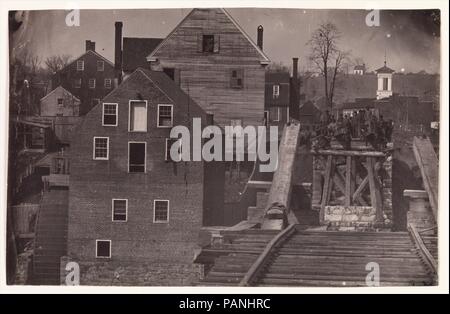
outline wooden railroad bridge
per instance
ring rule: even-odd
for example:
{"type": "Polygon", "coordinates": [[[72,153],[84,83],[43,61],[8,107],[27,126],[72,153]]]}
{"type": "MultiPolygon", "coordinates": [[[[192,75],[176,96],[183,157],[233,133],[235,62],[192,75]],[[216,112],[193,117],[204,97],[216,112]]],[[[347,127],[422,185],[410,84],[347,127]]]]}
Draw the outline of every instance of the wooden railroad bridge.
{"type": "MultiPolygon", "coordinates": [[[[212,232],[211,243],[203,247],[195,262],[204,266],[204,276],[197,285],[231,286],[367,286],[368,265],[378,264],[380,271],[379,281],[371,285],[391,286],[434,285],[437,281],[437,258],[436,215],[427,211],[428,206],[421,206],[428,202],[434,206],[437,193],[437,160],[433,160],[432,148],[417,138],[414,143],[416,155],[422,174],[426,191],[404,191],[411,196],[408,231],[394,232],[390,230],[392,210],[390,189],[392,157],[389,151],[380,152],[363,149],[346,150],[336,149],[313,151],[314,166],[311,209],[298,211],[292,201],[293,188],[298,184],[297,169],[298,165],[299,125],[285,126],[279,150],[279,166],[271,182],[250,180],[249,187],[257,189],[257,205],[248,207],[248,219],[232,227],[212,232]]],[[[311,185],[302,183],[303,187],[310,189],[311,185]]]]}

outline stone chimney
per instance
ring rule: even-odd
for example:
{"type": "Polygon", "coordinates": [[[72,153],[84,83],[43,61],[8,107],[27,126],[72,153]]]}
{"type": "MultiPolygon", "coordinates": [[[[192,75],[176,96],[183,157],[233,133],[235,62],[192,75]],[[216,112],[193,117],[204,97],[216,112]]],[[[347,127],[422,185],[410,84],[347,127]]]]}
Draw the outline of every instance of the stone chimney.
{"type": "Polygon", "coordinates": [[[262,25],[259,25],[257,29],[257,45],[262,51],[263,49],[263,30],[264,30],[262,25]]]}
{"type": "Polygon", "coordinates": [[[117,82],[119,84],[121,83],[122,79],[122,31],[123,23],[119,21],[118,21],[116,22],[115,23],[115,51],[114,64],[117,82]]]}

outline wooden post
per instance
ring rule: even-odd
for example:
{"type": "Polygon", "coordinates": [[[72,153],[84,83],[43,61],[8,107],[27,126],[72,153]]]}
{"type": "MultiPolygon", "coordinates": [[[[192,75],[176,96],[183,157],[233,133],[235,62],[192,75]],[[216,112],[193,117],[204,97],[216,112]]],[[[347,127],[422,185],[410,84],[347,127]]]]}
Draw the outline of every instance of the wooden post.
{"type": "Polygon", "coordinates": [[[359,157],[353,157],[351,160],[351,170],[350,193],[352,196],[355,191],[356,181],[356,163],[355,159],[359,157]]]}
{"type": "Polygon", "coordinates": [[[352,163],[352,158],[351,156],[347,156],[346,159],[346,167],[345,186],[345,206],[350,206],[351,204],[351,183],[352,179],[351,177],[352,171],[351,167],[352,163]]]}
{"type": "Polygon", "coordinates": [[[374,167],[374,162],[373,157],[367,157],[366,161],[367,163],[368,176],[370,192],[371,202],[372,207],[376,210],[376,212],[377,222],[382,216],[381,209],[377,195],[377,190],[376,192],[377,187],[375,178],[374,167]]]}
{"type": "Polygon", "coordinates": [[[328,154],[324,177],[324,188],[323,186],[320,214],[320,221],[323,222],[324,220],[325,212],[325,206],[327,205],[329,198],[331,190],[331,184],[332,180],[331,176],[332,160],[333,156],[329,155],[328,154]]]}

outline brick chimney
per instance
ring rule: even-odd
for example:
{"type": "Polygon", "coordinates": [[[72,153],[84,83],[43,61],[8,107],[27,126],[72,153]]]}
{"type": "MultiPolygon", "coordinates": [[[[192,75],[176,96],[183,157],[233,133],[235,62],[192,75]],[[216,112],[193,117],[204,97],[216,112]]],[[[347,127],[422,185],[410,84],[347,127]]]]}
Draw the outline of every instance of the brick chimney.
{"type": "Polygon", "coordinates": [[[93,51],[95,51],[95,42],[94,42],[90,40],[86,40],[85,43],[85,48],[86,52],[90,50],[93,51]]]}
{"type": "Polygon", "coordinates": [[[298,58],[293,58],[293,77],[294,79],[298,79],[298,58]]]}
{"type": "Polygon", "coordinates": [[[117,82],[119,84],[121,83],[122,79],[122,31],[123,23],[119,21],[118,21],[116,22],[115,23],[115,56],[114,60],[115,62],[114,64],[117,82]]]}
{"type": "Polygon", "coordinates": [[[264,30],[262,25],[259,25],[257,29],[257,45],[262,51],[263,49],[263,30],[264,30]]]}
{"type": "Polygon", "coordinates": [[[292,77],[290,81],[290,105],[289,112],[290,118],[299,119],[299,105],[300,91],[300,87],[298,73],[298,58],[294,57],[296,58],[291,59],[293,60],[292,69],[293,67],[292,73],[292,77]]]}

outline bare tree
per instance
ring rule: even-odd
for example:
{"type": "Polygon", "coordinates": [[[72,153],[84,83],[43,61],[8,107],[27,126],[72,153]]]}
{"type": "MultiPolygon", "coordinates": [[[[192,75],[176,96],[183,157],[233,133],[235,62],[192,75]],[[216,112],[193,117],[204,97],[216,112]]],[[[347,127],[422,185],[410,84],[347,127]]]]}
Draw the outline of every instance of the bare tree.
{"type": "Polygon", "coordinates": [[[56,56],[51,56],[46,58],[45,62],[44,62],[49,72],[52,74],[56,73],[70,63],[71,59],[71,55],[54,55],[56,56]]]}
{"type": "Polygon", "coordinates": [[[315,30],[307,44],[310,48],[310,53],[309,58],[315,67],[324,78],[324,89],[326,102],[328,107],[332,108],[337,76],[341,70],[348,56],[348,53],[340,50],[338,46],[338,42],[341,36],[341,34],[336,26],[330,22],[325,22],[320,25],[319,28],[315,30]]]}

